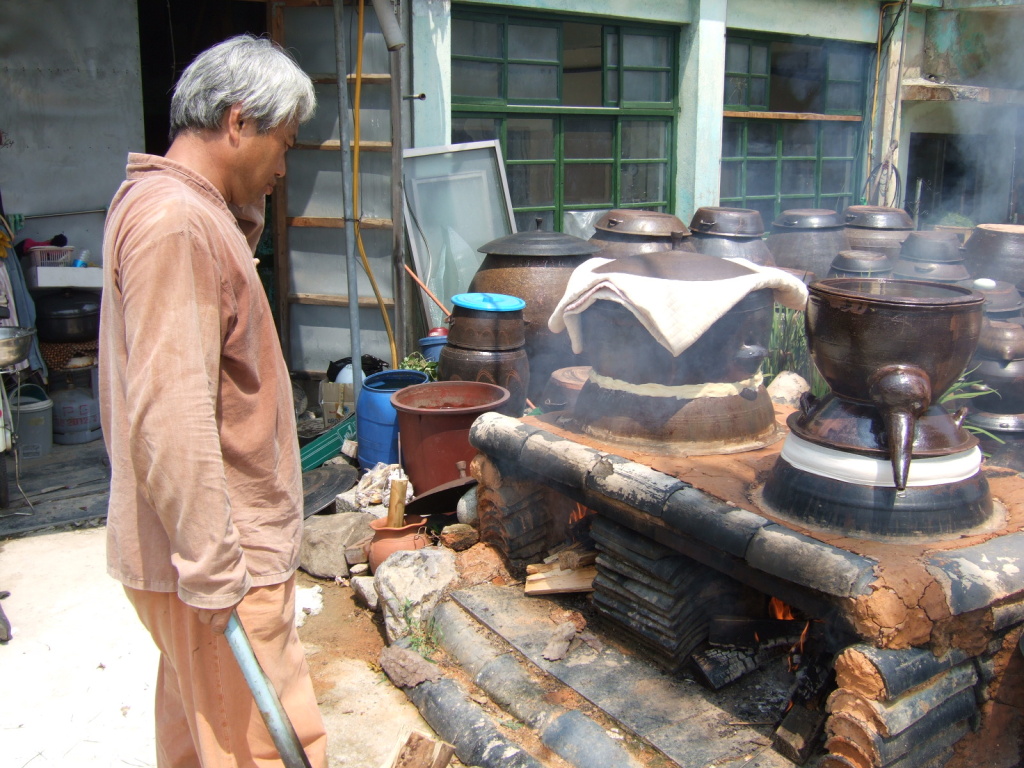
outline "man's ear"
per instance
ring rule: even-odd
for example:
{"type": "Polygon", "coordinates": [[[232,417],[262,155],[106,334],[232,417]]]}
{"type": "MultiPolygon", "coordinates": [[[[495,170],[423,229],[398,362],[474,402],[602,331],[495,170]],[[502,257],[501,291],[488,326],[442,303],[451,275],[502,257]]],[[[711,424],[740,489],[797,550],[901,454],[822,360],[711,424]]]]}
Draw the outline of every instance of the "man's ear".
{"type": "Polygon", "coordinates": [[[243,128],[245,121],[242,115],[242,104],[234,104],[225,112],[222,121],[222,127],[226,130],[229,140],[233,146],[237,146],[241,138],[243,128]]]}

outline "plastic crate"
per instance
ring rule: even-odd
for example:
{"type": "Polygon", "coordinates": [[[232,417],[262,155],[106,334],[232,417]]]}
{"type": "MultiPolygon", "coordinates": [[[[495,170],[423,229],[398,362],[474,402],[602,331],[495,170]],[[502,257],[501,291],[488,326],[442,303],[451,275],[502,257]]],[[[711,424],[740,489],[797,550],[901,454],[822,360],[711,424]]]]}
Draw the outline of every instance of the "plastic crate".
{"type": "Polygon", "coordinates": [[[35,246],[28,249],[31,267],[52,266],[68,266],[72,261],[72,257],[76,249],[72,246],[61,247],[49,246],[35,246]]]}

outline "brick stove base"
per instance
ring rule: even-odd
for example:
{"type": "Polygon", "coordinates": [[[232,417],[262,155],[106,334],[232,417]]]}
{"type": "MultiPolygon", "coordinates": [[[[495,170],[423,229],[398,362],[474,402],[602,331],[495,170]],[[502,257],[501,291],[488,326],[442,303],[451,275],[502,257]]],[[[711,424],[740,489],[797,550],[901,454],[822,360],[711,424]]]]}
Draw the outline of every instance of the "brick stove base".
{"type": "MultiPolygon", "coordinates": [[[[1017,647],[1024,609],[1024,481],[1014,472],[985,469],[994,495],[1004,514],[992,528],[948,541],[854,539],[804,527],[761,507],[757,488],[777,456],[781,444],[733,456],[680,458],[640,454],[619,446],[604,445],[573,431],[571,422],[556,414],[519,420],[489,413],[475,422],[470,439],[480,452],[471,469],[477,480],[482,539],[500,547],[512,561],[531,562],[565,538],[570,512],[579,502],[607,521],[723,577],[716,593],[737,596],[750,589],[775,597],[828,624],[837,651],[834,663],[838,687],[829,699],[825,767],[922,768],[927,765],[977,766],[980,753],[991,768],[1010,768],[1019,764],[1024,706],[1024,659],[1017,647]]],[[[599,559],[599,588],[594,603],[632,627],[639,643],[659,647],[678,662],[694,646],[700,633],[699,608],[682,615],[670,603],[649,610],[640,624],[628,605],[644,581],[618,558],[611,557],[606,544],[599,559]]],[[[681,600],[687,595],[687,568],[676,565],[677,573],[652,586],[662,595],[677,581],[681,600]]]]}

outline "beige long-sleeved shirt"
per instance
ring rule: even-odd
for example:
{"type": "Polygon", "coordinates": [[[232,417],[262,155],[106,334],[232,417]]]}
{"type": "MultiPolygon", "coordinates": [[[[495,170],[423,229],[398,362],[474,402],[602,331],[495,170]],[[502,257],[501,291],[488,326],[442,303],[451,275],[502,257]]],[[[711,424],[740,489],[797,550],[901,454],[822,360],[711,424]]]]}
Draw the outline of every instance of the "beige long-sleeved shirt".
{"type": "Polygon", "coordinates": [[[284,582],[297,567],[302,525],[302,482],[291,385],[265,292],[255,269],[253,251],[263,226],[262,211],[235,215],[215,187],[190,169],[161,157],[131,153],[128,158],[127,177],[111,203],[104,233],[104,276],[100,336],[100,401],[103,433],[113,469],[107,527],[108,572],[130,588],[176,592],[189,605],[214,609],[232,606],[252,587],[284,582]]]}

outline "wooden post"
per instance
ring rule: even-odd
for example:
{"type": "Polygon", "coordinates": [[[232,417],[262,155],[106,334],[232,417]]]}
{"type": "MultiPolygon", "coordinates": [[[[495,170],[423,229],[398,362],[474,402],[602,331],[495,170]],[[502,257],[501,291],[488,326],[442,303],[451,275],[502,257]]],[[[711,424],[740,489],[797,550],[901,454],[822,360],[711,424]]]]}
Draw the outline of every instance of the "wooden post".
{"type": "Polygon", "coordinates": [[[408,482],[407,478],[398,478],[391,480],[387,522],[387,526],[391,528],[400,528],[404,526],[405,510],[405,499],[408,482]]]}

